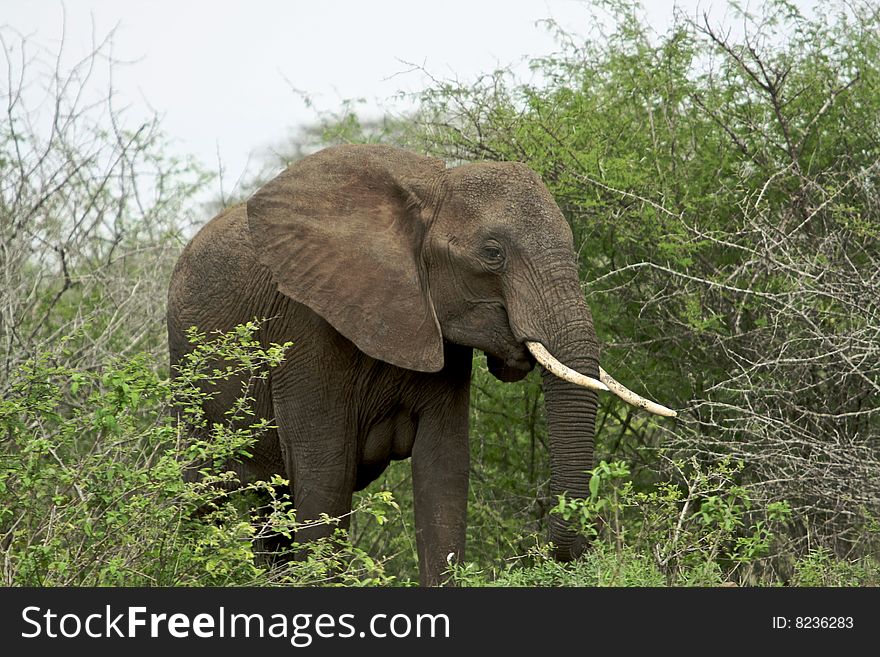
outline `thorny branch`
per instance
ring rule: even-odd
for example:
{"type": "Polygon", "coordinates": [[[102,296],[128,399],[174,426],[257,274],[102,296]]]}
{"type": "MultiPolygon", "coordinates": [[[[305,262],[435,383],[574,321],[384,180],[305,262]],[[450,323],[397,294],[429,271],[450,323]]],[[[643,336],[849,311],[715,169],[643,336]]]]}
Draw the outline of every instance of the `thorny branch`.
{"type": "Polygon", "coordinates": [[[97,366],[111,357],[149,350],[160,360],[163,344],[164,282],[188,220],[182,203],[204,179],[190,164],[169,161],[161,152],[163,144],[156,120],[151,118],[132,131],[125,126],[123,114],[114,107],[112,33],[101,39],[93,38],[93,51],[68,66],[64,38],[53,53],[7,28],[0,28],[0,45],[6,73],[0,99],[5,115],[0,130],[0,355],[0,393],[5,388],[15,367],[42,349],[59,350],[59,337],[77,334],[77,348],[64,358],[78,359],[81,366],[97,366]],[[106,61],[108,87],[102,90],[98,82],[106,61]]]}

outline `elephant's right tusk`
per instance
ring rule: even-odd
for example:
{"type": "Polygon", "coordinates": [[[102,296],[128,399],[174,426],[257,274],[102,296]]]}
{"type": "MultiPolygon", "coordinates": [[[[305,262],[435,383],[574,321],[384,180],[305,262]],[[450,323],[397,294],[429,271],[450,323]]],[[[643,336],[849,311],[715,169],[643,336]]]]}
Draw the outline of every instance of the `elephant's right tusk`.
{"type": "Polygon", "coordinates": [[[608,391],[611,389],[600,381],[577,372],[562,363],[558,360],[540,343],[526,340],[525,345],[538,362],[550,373],[566,381],[592,390],[601,391],[608,391]]]}
{"type": "Polygon", "coordinates": [[[650,400],[644,398],[628,389],[613,378],[600,366],[599,369],[600,379],[608,388],[612,393],[628,403],[652,413],[666,417],[677,417],[677,412],[650,400]]]}

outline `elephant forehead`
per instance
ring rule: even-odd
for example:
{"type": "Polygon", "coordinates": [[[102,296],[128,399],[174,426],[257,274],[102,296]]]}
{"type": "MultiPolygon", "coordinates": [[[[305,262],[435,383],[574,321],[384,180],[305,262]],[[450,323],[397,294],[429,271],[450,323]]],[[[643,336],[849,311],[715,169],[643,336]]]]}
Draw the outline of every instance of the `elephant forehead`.
{"type": "Polygon", "coordinates": [[[465,198],[472,199],[477,202],[484,202],[487,197],[509,196],[524,193],[532,195],[539,194],[549,199],[549,195],[538,174],[523,164],[510,162],[481,162],[464,165],[447,171],[456,192],[465,198]]]}
{"type": "Polygon", "coordinates": [[[456,204],[466,211],[469,219],[480,217],[528,230],[560,228],[565,222],[552,196],[537,174],[526,166],[518,163],[475,163],[451,170],[452,196],[456,204]]]}

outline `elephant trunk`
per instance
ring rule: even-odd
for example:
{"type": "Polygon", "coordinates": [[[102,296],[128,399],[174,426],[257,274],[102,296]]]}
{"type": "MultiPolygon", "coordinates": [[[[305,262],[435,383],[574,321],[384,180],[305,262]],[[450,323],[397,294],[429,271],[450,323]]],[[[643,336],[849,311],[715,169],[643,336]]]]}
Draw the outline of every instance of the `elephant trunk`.
{"type": "MultiPolygon", "coordinates": [[[[541,366],[547,423],[549,432],[551,473],[550,492],[553,499],[564,493],[569,499],[582,499],[588,496],[590,473],[594,466],[594,435],[598,400],[596,391],[607,391],[640,408],[663,416],[674,417],[676,412],[637,395],[615,380],[599,366],[599,345],[588,306],[582,296],[576,268],[573,261],[566,268],[548,267],[547,271],[555,274],[555,279],[536,286],[541,292],[531,297],[511,291],[506,294],[512,330],[541,366]]],[[[550,518],[550,540],[555,544],[555,557],[565,562],[577,557],[585,545],[570,523],[555,515],[550,518]]],[[[529,281],[542,281],[542,273],[534,272],[529,281]]]]}
{"type": "MultiPolygon", "coordinates": [[[[594,436],[597,407],[597,392],[561,379],[544,368],[542,372],[546,415],[550,440],[550,464],[551,468],[550,491],[553,500],[563,493],[569,498],[584,498],[588,493],[589,477],[588,471],[594,467],[594,436]]],[[[563,562],[577,557],[583,549],[585,540],[576,533],[570,523],[553,514],[550,518],[550,539],[555,547],[555,557],[563,562]]],[[[598,374],[598,356],[594,340],[570,344],[559,350],[565,363],[571,368],[595,378],[598,374]]]]}
{"type": "MultiPolygon", "coordinates": [[[[549,437],[551,475],[550,493],[554,502],[557,496],[564,494],[570,499],[585,498],[589,490],[590,471],[594,466],[594,435],[598,401],[597,390],[608,390],[599,380],[599,345],[589,308],[583,298],[575,265],[573,259],[568,268],[546,268],[555,274],[555,279],[540,286],[543,293],[530,297],[508,294],[508,310],[513,330],[541,365],[546,415],[549,437]]],[[[549,518],[550,538],[555,547],[555,557],[563,562],[575,558],[582,552],[585,543],[569,522],[554,514],[549,518]]],[[[541,280],[538,273],[533,279],[541,280]]]]}
{"type": "MultiPolygon", "coordinates": [[[[542,367],[546,414],[550,437],[551,477],[550,493],[554,499],[563,493],[569,498],[582,498],[587,494],[590,476],[587,472],[594,467],[594,435],[597,406],[597,391],[609,391],[634,406],[662,416],[676,417],[675,411],[638,395],[619,383],[599,366],[599,348],[586,305],[580,309],[582,313],[565,324],[563,330],[552,333],[557,336],[554,352],[561,355],[559,359],[539,342],[528,340],[524,343],[542,367]]],[[[550,537],[555,546],[555,556],[563,562],[579,556],[584,543],[571,526],[558,515],[550,518],[550,537]]]]}

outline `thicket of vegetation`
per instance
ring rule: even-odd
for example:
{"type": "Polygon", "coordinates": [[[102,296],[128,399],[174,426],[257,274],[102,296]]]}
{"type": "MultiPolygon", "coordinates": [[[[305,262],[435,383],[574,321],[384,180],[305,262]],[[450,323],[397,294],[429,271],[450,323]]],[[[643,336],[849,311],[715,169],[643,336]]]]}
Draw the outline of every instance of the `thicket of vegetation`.
{"type": "MultiPolygon", "coordinates": [[[[629,386],[680,410],[677,421],[654,419],[606,396],[597,416],[597,464],[587,500],[550,500],[548,455],[539,376],[508,386],[493,379],[478,356],[472,396],[472,460],[468,558],[451,575],[465,585],[879,584],[880,503],[880,10],[872,3],[853,3],[806,19],[785,2],[773,1],[724,25],[681,17],[665,34],[652,33],[630,2],[601,3],[604,19],[587,36],[559,33],[559,53],[532,62],[539,83],[525,85],[501,70],[468,85],[438,80],[422,94],[416,115],[367,123],[348,110],[302,132],[285,159],[340,141],[385,141],[458,162],[491,159],[524,161],[541,174],[573,228],[586,293],[604,346],[603,364],[629,386]],[[547,558],[546,525],[550,511],[575,519],[593,539],[593,549],[572,565],[547,558]]],[[[109,133],[93,111],[75,104],[89,61],[67,74],[53,67],[44,73],[56,105],[50,121],[37,124],[23,104],[24,73],[2,90],[7,116],[0,126],[0,332],[4,361],[0,377],[0,551],[7,584],[80,583],[315,583],[336,572],[341,583],[405,584],[417,578],[408,462],[397,463],[358,500],[348,548],[323,543],[307,560],[271,567],[259,555],[259,537],[292,528],[291,506],[272,484],[218,497],[213,489],[181,482],[181,468],[196,459],[220,462],[266,426],[257,417],[248,433],[215,426],[216,444],[185,447],[168,408],[184,406],[198,419],[193,383],[211,374],[194,362],[179,384],[168,384],[162,316],[167,273],[193,222],[184,210],[206,178],[193,164],[169,159],[155,123],[127,131],[116,118],[109,133]],[[264,513],[255,515],[246,502],[260,498],[264,513]]],[[[198,336],[202,355],[219,351],[255,373],[283,356],[283,346],[255,345],[246,326],[233,336],[198,336]]],[[[4,33],[6,58],[16,62],[18,43],[4,33]]],[[[212,465],[208,478],[230,476],[212,465]]]]}

